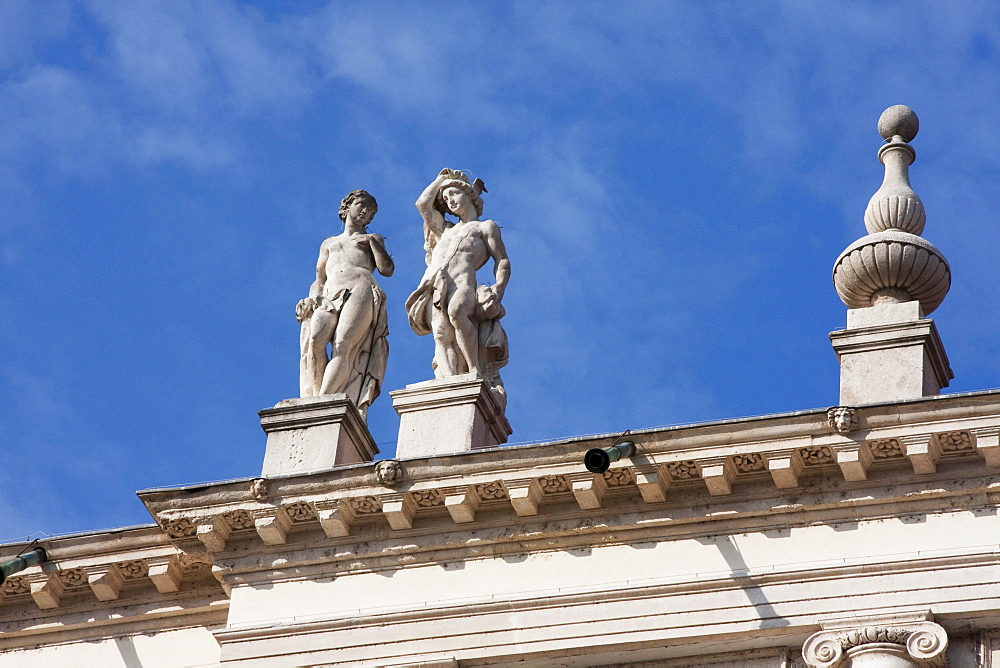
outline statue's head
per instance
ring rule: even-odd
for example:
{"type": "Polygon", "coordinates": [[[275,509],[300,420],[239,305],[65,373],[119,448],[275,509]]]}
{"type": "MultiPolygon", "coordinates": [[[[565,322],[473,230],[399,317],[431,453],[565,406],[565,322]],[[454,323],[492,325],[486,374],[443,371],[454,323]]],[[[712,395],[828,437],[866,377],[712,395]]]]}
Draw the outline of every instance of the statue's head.
{"type": "Polygon", "coordinates": [[[339,210],[339,217],[345,224],[352,205],[357,201],[361,202],[368,210],[370,214],[365,222],[367,224],[374,216],[378,208],[375,198],[369,192],[363,190],[353,190],[342,200],[339,210]]]}
{"type": "Polygon", "coordinates": [[[443,214],[449,214],[458,215],[449,206],[444,196],[448,189],[455,189],[468,195],[476,211],[477,217],[481,217],[483,210],[483,201],[481,197],[481,192],[488,192],[482,180],[477,178],[470,184],[468,176],[460,172],[454,172],[454,177],[443,182],[438,191],[435,201],[435,208],[443,214]]]}

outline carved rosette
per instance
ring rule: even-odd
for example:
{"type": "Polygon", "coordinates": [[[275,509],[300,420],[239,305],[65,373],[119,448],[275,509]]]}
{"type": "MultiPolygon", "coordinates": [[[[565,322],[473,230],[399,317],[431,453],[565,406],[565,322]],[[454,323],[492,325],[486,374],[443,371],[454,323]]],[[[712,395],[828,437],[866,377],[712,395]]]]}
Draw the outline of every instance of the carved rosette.
{"type": "Polygon", "coordinates": [[[807,466],[815,466],[832,463],[834,462],[833,454],[830,448],[825,445],[813,445],[800,448],[800,453],[803,463],[807,466]]]}
{"type": "Polygon", "coordinates": [[[676,481],[692,479],[699,477],[697,464],[691,460],[669,462],[665,465],[671,479],[676,481]]]}
{"type": "Polygon", "coordinates": [[[764,471],[766,467],[762,456],[757,453],[744,454],[736,455],[732,457],[733,464],[738,472],[746,474],[764,471]]]}
{"type": "Polygon", "coordinates": [[[539,486],[544,494],[550,495],[568,492],[570,488],[568,481],[565,476],[559,475],[546,475],[538,479],[539,486]]]}
{"type": "MultiPolygon", "coordinates": [[[[802,655],[809,668],[848,668],[854,659],[864,655],[873,659],[879,654],[912,661],[913,668],[924,666],[942,666],[948,643],[947,632],[939,625],[932,622],[918,622],[889,626],[872,626],[843,630],[825,630],[810,636],[803,646],[802,655]]],[[[901,665],[897,662],[890,665],[901,665]]]]}
{"type": "Polygon", "coordinates": [[[884,181],[869,203],[864,219],[869,234],[850,245],[838,258],[833,268],[833,281],[839,296],[850,309],[863,308],[883,303],[919,301],[924,314],[929,314],[941,304],[950,287],[950,267],[938,249],[919,236],[924,228],[926,217],[923,205],[909,183],[908,168],[915,158],[915,152],[908,142],[916,136],[919,125],[915,112],[904,106],[897,105],[886,110],[879,121],[879,131],[887,143],[879,150],[878,158],[885,166],[884,181]]]}

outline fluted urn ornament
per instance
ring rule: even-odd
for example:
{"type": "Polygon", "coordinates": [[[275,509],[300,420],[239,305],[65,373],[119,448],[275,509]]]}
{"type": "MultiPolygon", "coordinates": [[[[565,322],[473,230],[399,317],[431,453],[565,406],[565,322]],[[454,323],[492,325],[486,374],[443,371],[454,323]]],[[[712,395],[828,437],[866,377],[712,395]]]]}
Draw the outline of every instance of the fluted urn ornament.
{"type": "Polygon", "coordinates": [[[838,295],[849,308],[856,309],[887,303],[918,301],[925,316],[941,304],[949,289],[951,277],[949,265],[938,249],[920,236],[925,226],[926,216],[923,204],[909,184],[908,169],[915,159],[915,150],[907,143],[916,136],[919,126],[916,114],[906,106],[896,105],[885,110],[879,119],[878,130],[887,143],[877,153],[885,168],[884,181],[869,203],[864,216],[865,225],[870,234],[854,242],[838,257],[833,270],[833,279],[838,295]]]}

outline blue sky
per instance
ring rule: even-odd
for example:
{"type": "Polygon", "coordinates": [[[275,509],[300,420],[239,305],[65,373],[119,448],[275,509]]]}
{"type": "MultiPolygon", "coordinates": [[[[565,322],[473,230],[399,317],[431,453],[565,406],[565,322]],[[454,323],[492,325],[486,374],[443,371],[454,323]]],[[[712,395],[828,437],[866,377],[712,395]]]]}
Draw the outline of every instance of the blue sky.
{"type": "Polygon", "coordinates": [[[467,170],[486,181],[485,215],[500,222],[513,267],[505,301],[512,360],[504,371],[514,443],[827,406],[837,403],[838,367],[826,334],[846,321],[829,276],[836,255],[864,232],[862,212],[882,178],[876,122],[884,107],[902,103],[913,107],[922,121],[911,179],[929,214],[924,236],[940,248],[952,266],[952,292],[934,315],[956,376],[948,392],[1000,387],[1000,275],[1000,134],[996,121],[1000,88],[1000,8],[994,3],[649,2],[377,3],[330,2],[76,2],[4,0],[0,5],[0,449],[0,539],[105,528],[150,521],[134,493],[136,489],[257,475],[265,446],[256,411],[297,394],[298,329],[293,305],[307,293],[320,241],[340,231],[337,204],[350,189],[367,188],[380,202],[371,230],[388,237],[397,272],[381,282],[389,297],[391,353],[383,391],[368,420],[384,456],[392,453],[398,425],[387,391],[430,378],[431,341],[408,330],[403,303],[423,273],[422,226],[412,202],[443,166],[467,170]]]}

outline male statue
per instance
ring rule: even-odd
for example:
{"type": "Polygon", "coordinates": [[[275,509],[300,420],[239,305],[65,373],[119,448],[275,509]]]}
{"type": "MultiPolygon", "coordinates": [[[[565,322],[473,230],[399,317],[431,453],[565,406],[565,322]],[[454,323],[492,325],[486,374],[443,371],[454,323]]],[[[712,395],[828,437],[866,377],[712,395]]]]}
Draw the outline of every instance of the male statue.
{"type": "Polygon", "coordinates": [[[388,278],[393,274],[394,264],[385,247],[384,237],[366,231],[377,210],[376,200],[366,190],[354,190],[341,201],[339,215],[344,224],[344,233],[326,239],[321,245],[316,270],[316,281],[310,286],[309,296],[296,305],[296,316],[301,324],[300,392],[302,397],[346,393],[363,415],[379,394],[388,356],[386,296],[372,276],[375,269],[388,278]],[[329,344],[332,355],[327,354],[329,344]]]}
{"type": "Polygon", "coordinates": [[[493,220],[481,220],[483,204],[480,194],[486,190],[480,178],[473,183],[461,172],[445,168],[419,197],[415,204],[424,222],[427,269],[419,285],[406,302],[410,325],[418,335],[434,334],[435,350],[432,367],[438,379],[472,372],[484,378],[502,408],[506,403],[506,394],[498,372],[508,360],[507,337],[499,321],[505,314],[501,301],[510,276],[510,265],[498,226],[493,220]],[[495,283],[491,286],[477,286],[476,273],[491,257],[494,262],[495,283]],[[446,221],[445,214],[457,216],[458,222],[446,221]]]}

